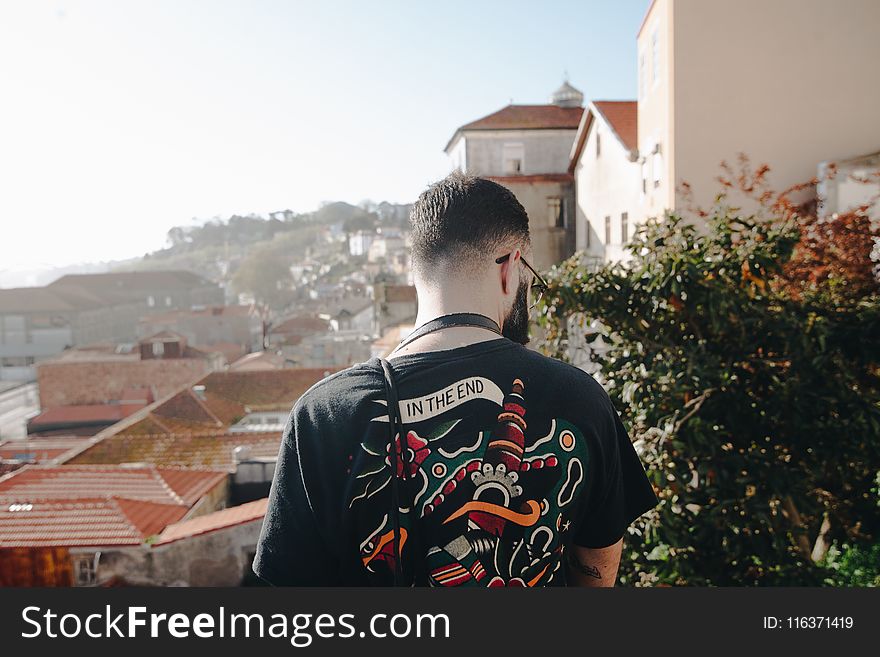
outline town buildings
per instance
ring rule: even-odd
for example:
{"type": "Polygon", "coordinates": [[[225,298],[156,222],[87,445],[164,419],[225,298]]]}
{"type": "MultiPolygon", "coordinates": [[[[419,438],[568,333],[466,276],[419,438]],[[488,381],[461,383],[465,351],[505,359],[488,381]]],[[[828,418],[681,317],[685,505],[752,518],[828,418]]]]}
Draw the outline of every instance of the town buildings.
{"type": "MultiPolygon", "coordinates": [[[[232,305],[234,306],[195,306],[191,308],[146,315],[139,320],[137,330],[137,338],[142,339],[166,330],[184,336],[189,345],[199,348],[219,346],[224,347],[234,347],[237,353],[230,362],[245,354],[261,350],[263,346],[263,332],[262,319],[255,306],[232,305]]],[[[233,353],[231,349],[223,355],[233,353]]]]}
{"type": "Polygon", "coordinates": [[[57,358],[40,363],[37,367],[41,412],[28,421],[28,433],[40,435],[74,434],[79,435],[93,435],[204,375],[225,365],[225,359],[217,353],[206,353],[190,347],[184,337],[167,330],[140,341],[135,347],[121,350],[117,345],[101,345],[69,350],[57,358]]]}
{"type": "Polygon", "coordinates": [[[115,273],[66,275],[45,287],[0,289],[0,380],[33,381],[36,377],[36,363],[57,355],[69,347],[105,342],[123,343],[136,341],[138,321],[145,315],[176,309],[189,309],[195,305],[223,304],[223,293],[220,286],[190,272],[182,271],[146,271],[115,273]]]}
{"type": "Polygon", "coordinates": [[[29,465],[0,478],[0,586],[62,586],[98,584],[102,558],[109,554],[136,563],[143,559],[150,538],[174,522],[210,513],[224,507],[228,492],[228,476],[225,472],[200,469],[106,466],[55,466],[29,465]]]}

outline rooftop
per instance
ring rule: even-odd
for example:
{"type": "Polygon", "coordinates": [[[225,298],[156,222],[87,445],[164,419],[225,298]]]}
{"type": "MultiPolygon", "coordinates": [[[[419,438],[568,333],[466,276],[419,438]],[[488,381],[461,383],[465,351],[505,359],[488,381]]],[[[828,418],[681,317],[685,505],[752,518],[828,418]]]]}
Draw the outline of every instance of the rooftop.
{"type": "Polygon", "coordinates": [[[73,450],[84,445],[89,437],[73,436],[60,436],[58,437],[42,437],[18,440],[8,440],[0,442],[0,460],[17,460],[43,462],[62,457],[73,450]]]}
{"type": "Polygon", "coordinates": [[[71,459],[70,464],[109,464],[133,462],[147,462],[161,468],[181,465],[222,470],[233,473],[237,466],[233,453],[236,447],[247,446],[253,458],[276,458],[281,444],[281,430],[273,433],[260,432],[250,433],[229,433],[205,435],[164,433],[139,435],[119,434],[105,438],[71,459]]]}
{"type": "Polygon", "coordinates": [[[283,369],[285,366],[285,358],[280,354],[270,351],[261,351],[247,354],[229,365],[231,371],[259,371],[283,369]]]}
{"type": "Polygon", "coordinates": [[[24,504],[0,504],[0,548],[49,546],[58,547],[90,547],[139,545],[148,537],[159,533],[169,524],[179,520],[186,514],[187,508],[183,505],[159,503],[117,497],[58,499],[31,502],[24,504]]]}
{"type": "Polygon", "coordinates": [[[114,497],[120,497],[162,504],[174,504],[190,507],[209,491],[226,479],[227,473],[219,470],[172,468],[162,468],[153,466],[87,465],[64,465],[58,466],[28,465],[0,478],[0,504],[29,503],[40,501],[114,497]]]}
{"type": "Polygon", "coordinates": [[[180,521],[167,526],[152,545],[157,546],[173,542],[182,539],[200,535],[262,519],[265,515],[268,504],[268,497],[258,500],[222,510],[192,519],[180,521]]]}
{"type": "Polygon", "coordinates": [[[493,113],[459,127],[445,148],[447,153],[459,134],[468,131],[491,130],[510,130],[577,129],[584,111],[583,107],[562,107],[554,104],[538,105],[517,105],[511,104],[493,113]]]}
{"type": "Polygon", "coordinates": [[[582,153],[591,129],[596,114],[600,115],[620,141],[623,146],[629,153],[632,160],[637,153],[638,131],[637,127],[638,107],[637,101],[594,101],[588,106],[580,125],[572,149],[569,167],[569,173],[573,173],[582,153]]]}
{"type": "Polygon", "coordinates": [[[147,403],[124,403],[122,404],[98,404],[58,406],[48,408],[28,421],[28,426],[32,431],[47,430],[51,427],[63,425],[89,425],[105,423],[114,423],[145,407],[147,403]]]}

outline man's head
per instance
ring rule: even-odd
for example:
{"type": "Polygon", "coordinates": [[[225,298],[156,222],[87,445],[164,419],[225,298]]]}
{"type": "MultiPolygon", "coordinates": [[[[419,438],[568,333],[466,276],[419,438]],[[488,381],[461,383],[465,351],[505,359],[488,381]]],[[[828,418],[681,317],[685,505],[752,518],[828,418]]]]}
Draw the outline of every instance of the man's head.
{"type": "Polygon", "coordinates": [[[456,171],[423,192],[410,213],[413,269],[421,298],[425,291],[449,295],[468,295],[483,308],[491,309],[501,320],[503,335],[524,345],[528,340],[528,296],[532,275],[522,267],[521,255],[530,251],[528,215],[513,193],[501,185],[485,179],[466,175],[456,171]],[[495,260],[506,255],[510,256],[499,264],[495,260]]]}

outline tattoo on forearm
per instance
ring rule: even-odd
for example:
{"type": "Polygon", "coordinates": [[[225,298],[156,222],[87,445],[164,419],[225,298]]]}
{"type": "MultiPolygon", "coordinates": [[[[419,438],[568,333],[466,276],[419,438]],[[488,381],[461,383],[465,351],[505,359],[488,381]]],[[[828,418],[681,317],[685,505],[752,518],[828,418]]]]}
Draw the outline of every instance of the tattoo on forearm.
{"type": "Polygon", "coordinates": [[[576,555],[569,553],[568,560],[571,567],[583,575],[597,579],[601,579],[601,576],[597,567],[588,565],[581,562],[577,559],[576,555]]]}

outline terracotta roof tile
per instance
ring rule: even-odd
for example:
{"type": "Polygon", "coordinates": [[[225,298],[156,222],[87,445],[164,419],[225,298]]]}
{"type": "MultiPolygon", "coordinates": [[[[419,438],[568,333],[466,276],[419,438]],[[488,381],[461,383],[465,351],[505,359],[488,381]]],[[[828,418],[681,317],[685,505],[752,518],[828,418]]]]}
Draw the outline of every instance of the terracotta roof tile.
{"type": "Polygon", "coordinates": [[[631,155],[637,152],[638,131],[637,127],[638,107],[637,101],[593,101],[585,112],[577,133],[570,158],[569,173],[574,172],[588,137],[595,113],[600,113],[613,132],[617,135],[621,142],[631,155]]]}
{"type": "Polygon", "coordinates": [[[566,129],[576,129],[584,110],[582,107],[568,108],[550,104],[543,105],[509,105],[495,112],[460,127],[459,131],[472,130],[545,129],[561,128],[566,129]]]}
{"type": "Polygon", "coordinates": [[[187,511],[186,506],[149,502],[119,498],[94,498],[56,499],[45,501],[36,501],[21,505],[7,504],[0,505],[0,548],[49,546],[58,547],[90,547],[139,545],[149,536],[157,534],[168,525],[181,519],[187,511]]]}
{"type": "Polygon", "coordinates": [[[60,457],[74,449],[83,446],[90,437],[72,436],[63,437],[41,437],[24,440],[9,440],[0,442],[0,460],[30,460],[38,462],[47,461],[60,457]]]}
{"type": "Polygon", "coordinates": [[[225,480],[228,474],[218,470],[144,467],[129,467],[109,465],[68,465],[54,466],[28,465],[0,479],[0,504],[25,503],[43,500],[89,498],[117,496],[163,504],[178,504],[190,507],[208,491],[225,480]]]}
{"type": "Polygon", "coordinates": [[[555,183],[569,183],[573,182],[573,175],[565,173],[557,173],[553,174],[516,175],[512,176],[487,176],[487,179],[503,184],[523,184],[546,183],[550,182],[555,183]]]}
{"type": "Polygon", "coordinates": [[[550,104],[544,105],[515,105],[511,104],[491,114],[459,127],[445,147],[447,153],[459,134],[465,131],[484,130],[524,130],[547,129],[577,129],[584,111],[583,107],[562,107],[550,104]]]}
{"type": "Polygon", "coordinates": [[[281,438],[280,433],[267,433],[263,432],[211,435],[174,434],[144,435],[122,434],[108,437],[82,452],[71,460],[71,464],[111,464],[131,462],[148,462],[157,466],[178,465],[235,471],[236,465],[232,451],[239,446],[248,446],[252,457],[276,457],[280,448],[281,438]]]}
{"type": "Polygon", "coordinates": [[[268,497],[259,500],[226,509],[192,519],[180,521],[167,526],[152,545],[158,546],[182,539],[203,534],[262,519],[265,515],[268,503],[268,497]]]}
{"type": "Polygon", "coordinates": [[[409,302],[416,303],[417,299],[416,287],[409,285],[389,285],[385,287],[385,301],[392,303],[398,302],[409,303],[409,302]]]}
{"type": "Polygon", "coordinates": [[[597,101],[593,103],[602,114],[628,150],[633,151],[637,148],[638,135],[637,122],[638,112],[637,101],[597,101]]]}
{"type": "Polygon", "coordinates": [[[35,427],[42,425],[112,422],[116,422],[145,407],[144,403],[134,404],[95,404],[60,406],[49,408],[30,420],[29,425],[35,427]]]}
{"type": "Polygon", "coordinates": [[[306,316],[298,316],[286,319],[279,324],[269,329],[269,334],[286,334],[291,333],[297,335],[310,335],[316,333],[324,333],[329,331],[330,327],[328,321],[318,317],[306,316]]]}

